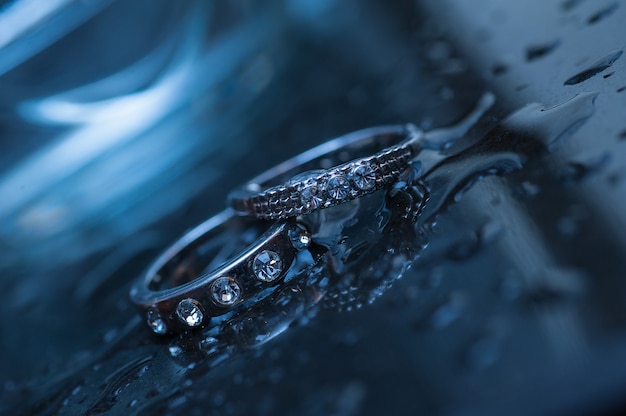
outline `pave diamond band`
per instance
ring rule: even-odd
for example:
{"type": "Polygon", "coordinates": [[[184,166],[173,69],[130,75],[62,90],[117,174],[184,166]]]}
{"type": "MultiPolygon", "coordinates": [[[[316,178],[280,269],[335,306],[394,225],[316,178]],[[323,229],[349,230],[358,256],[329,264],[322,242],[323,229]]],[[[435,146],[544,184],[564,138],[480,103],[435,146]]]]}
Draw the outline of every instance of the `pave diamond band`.
{"type": "Polygon", "coordinates": [[[264,219],[282,219],[307,214],[319,209],[331,207],[366,195],[380,189],[386,188],[395,183],[421,149],[422,132],[412,125],[400,125],[379,127],[357,131],[330,141],[310,150],[283,163],[252,180],[242,189],[231,193],[229,197],[231,205],[238,214],[252,216],[264,219]],[[277,178],[283,179],[283,183],[273,184],[277,178]],[[334,167],[323,169],[318,168],[334,164],[334,167]],[[299,173],[308,168],[317,169],[299,173]],[[345,162],[346,157],[353,160],[345,162]]]}
{"type": "Polygon", "coordinates": [[[235,215],[230,208],[191,230],[162,254],[131,289],[131,298],[140,308],[150,329],[156,334],[174,333],[208,325],[230,316],[236,310],[269,295],[284,282],[310,265],[317,257],[310,252],[310,232],[305,225],[292,220],[281,221],[271,224],[235,215]],[[252,244],[242,236],[261,235],[252,244]],[[311,255],[302,257],[298,253],[306,251],[311,255]]]}

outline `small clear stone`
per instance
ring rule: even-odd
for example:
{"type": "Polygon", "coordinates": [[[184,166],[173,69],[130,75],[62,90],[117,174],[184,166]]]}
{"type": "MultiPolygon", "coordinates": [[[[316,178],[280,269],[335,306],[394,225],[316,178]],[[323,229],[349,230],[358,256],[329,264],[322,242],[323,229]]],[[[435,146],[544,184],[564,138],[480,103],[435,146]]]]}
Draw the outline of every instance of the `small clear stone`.
{"type": "Polygon", "coordinates": [[[157,311],[153,309],[149,309],[147,313],[147,323],[154,333],[161,335],[167,333],[167,327],[165,323],[157,311]]]}
{"type": "Polygon", "coordinates": [[[356,187],[362,190],[368,190],[372,189],[375,185],[376,181],[376,175],[373,167],[369,165],[358,165],[352,170],[350,174],[352,182],[354,183],[356,187]]]}
{"type": "Polygon", "coordinates": [[[203,318],[203,313],[197,301],[193,299],[188,298],[180,301],[176,309],[176,313],[180,320],[187,325],[191,327],[195,327],[201,325],[203,318]]]}
{"type": "Polygon", "coordinates": [[[293,247],[298,250],[303,250],[307,248],[311,242],[311,238],[309,233],[301,224],[297,224],[294,228],[290,229],[288,233],[293,247]]]}
{"type": "Polygon", "coordinates": [[[220,277],[214,281],[211,287],[211,294],[212,298],[217,304],[226,306],[234,304],[239,299],[241,292],[241,288],[235,279],[228,277],[220,277]]]}
{"type": "Polygon", "coordinates": [[[342,200],[348,196],[350,192],[351,188],[349,182],[344,175],[337,175],[330,178],[327,183],[327,191],[332,198],[336,200],[342,200]]]}
{"type": "Polygon", "coordinates": [[[315,178],[310,178],[303,182],[300,192],[300,196],[301,202],[305,207],[307,209],[317,209],[324,201],[321,194],[321,188],[315,178]]]}
{"type": "Polygon", "coordinates": [[[253,271],[258,279],[264,282],[271,282],[277,279],[280,275],[283,269],[283,263],[281,258],[275,251],[265,250],[256,255],[252,265],[253,271]]]}

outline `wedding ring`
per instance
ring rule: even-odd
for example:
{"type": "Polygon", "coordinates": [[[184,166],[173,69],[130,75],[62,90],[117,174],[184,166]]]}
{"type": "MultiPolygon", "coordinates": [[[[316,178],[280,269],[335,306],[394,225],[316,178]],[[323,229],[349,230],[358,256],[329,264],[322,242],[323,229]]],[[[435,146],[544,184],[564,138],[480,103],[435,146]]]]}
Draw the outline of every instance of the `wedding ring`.
{"type": "Polygon", "coordinates": [[[138,305],[152,331],[157,334],[174,333],[218,323],[248,302],[255,302],[271,293],[273,289],[294,275],[299,274],[316,261],[310,250],[310,233],[305,225],[292,220],[269,223],[235,215],[231,209],[227,209],[191,230],[164,252],[135,284],[130,293],[132,301],[138,305]]]}
{"type": "Polygon", "coordinates": [[[393,185],[421,150],[423,133],[412,124],[375,127],[357,131],[327,142],[284,162],[251,180],[242,188],[230,193],[229,202],[237,214],[251,216],[262,219],[283,219],[312,213],[317,210],[341,204],[393,185]]]}

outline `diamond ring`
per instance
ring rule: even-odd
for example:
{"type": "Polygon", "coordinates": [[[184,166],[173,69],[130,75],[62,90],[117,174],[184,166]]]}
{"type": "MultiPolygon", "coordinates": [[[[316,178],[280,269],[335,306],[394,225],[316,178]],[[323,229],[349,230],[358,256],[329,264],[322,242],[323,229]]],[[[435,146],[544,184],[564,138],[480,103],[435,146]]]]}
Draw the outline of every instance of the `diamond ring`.
{"type": "Polygon", "coordinates": [[[216,323],[230,316],[248,301],[254,302],[268,295],[282,282],[301,272],[320,258],[310,247],[311,238],[307,227],[295,221],[280,221],[272,224],[235,215],[231,209],[227,209],[191,230],[164,252],[132,288],[130,294],[132,301],[138,305],[145,317],[149,327],[157,334],[175,333],[216,323]]]}
{"type": "Polygon", "coordinates": [[[341,204],[390,186],[395,183],[421,149],[423,133],[412,124],[375,127],[357,131],[329,141],[283,163],[253,179],[242,188],[233,192],[229,196],[230,203],[238,215],[247,215],[263,219],[283,219],[311,213],[316,210],[341,204]]]}

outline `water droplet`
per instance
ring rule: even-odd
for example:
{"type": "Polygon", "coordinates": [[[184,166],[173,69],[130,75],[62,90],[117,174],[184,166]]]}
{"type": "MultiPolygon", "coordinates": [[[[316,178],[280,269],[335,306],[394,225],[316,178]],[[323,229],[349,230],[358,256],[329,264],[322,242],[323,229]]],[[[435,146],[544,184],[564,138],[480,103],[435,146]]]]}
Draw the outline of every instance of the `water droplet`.
{"type": "Polygon", "coordinates": [[[468,354],[468,364],[474,369],[478,370],[487,368],[496,363],[501,353],[501,343],[496,338],[484,336],[479,339],[471,345],[468,354]]]}
{"type": "Polygon", "coordinates": [[[601,171],[609,164],[611,157],[609,153],[605,153],[595,158],[584,162],[576,162],[572,161],[568,163],[565,169],[561,172],[559,176],[562,181],[566,183],[578,182],[589,177],[591,175],[601,171]]]}
{"type": "Polygon", "coordinates": [[[233,376],[233,384],[238,385],[239,385],[243,384],[244,380],[244,378],[242,374],[238,373],[233,376]]]}
{"type": "Polygon", "coordinates": [[[588,92],[575,95],[572,99],[548,109],[539,104],[530,104],[507,117],[503,123],[506,129],[541,140],[550,151],[555,150],[569,138],[594,114],[596,93],[588,92]]]}
{"type": "Polygon", "coordinates": [[[180,355],[183,351],[182,348],[176,345],[170,345],[168,349],[169,349],[169,352],[172,357],[176,357],[180,355]]]}
{"type": "Polygon", "coordinates": [[[591,25],[595,24],[608,17],[611,15],[618,9],[619,5],[618,3],[613,3],[593,14],[587,19],[587,24],[591,25]]]}
{"type": "Polygon", "coordinates": [[[180,393],[173,396],[168,399],[168,404],[170,409],[172,409],[181,406],[187,402],[187,399],[183,392],[180,392],[180,393]]]}
{"type": "Polygon", "coordinates": [[[531,61],[538,59],[547,55],[554,51],[562,42],[559,40],[553,40],[553,41],[540,45],[534,45],[527,47],[526,52],[526,60],[530,62],[531,61]]]}
{"type": "Polygon", "coordinates": [[[450,260],[460,262],[468,260],[470,258],[477,252],[480,245],[477,237],[474,233],[472,235],[461,241],[456,242],[449,247],[446,252],[446,258],[450,260]]]}
{"type": "Polygon", "coordinates": [[[521,186],[525,195],[529,197],[534,197],[538,195],[540,191],[540,190],[539,186],[533,183],[528,181],[521,182],[521,186]]]}
{"type": "Polygon", "coordinates": [[[104,334],[103,339],[105,343],[109,343],[113,341],[116,337],[118,333],[118,329],[116,328],[114,328],[109,330],[104,334]]]}
{"type": "Polygon", "coordinates": [[[571,10],[573,9],[583,2],[585,0],[565,0],[561,5],[562,10],[566,12],[571,10]]]}
{"type": "Polygon", "coordinates": [[[613,187],[614,187],[620,184],[623,179],[623,174],[622,174],[618,172],[613,172],[607,176],[607,180],[609,184],[613,187]]]}
{"type": "Polygon", "coordinates": [[[217,352],[219,348],[219,340],[211,336],[208,336],[204,338],[199,342],[199,348],[203,351],[208,355],[209,355],[213,354],[217,352]]]}
{"type": "Polygon", "coordinates": [[[428,288],[435,288],[440,287],[443,281],[445,274],[443,268],[439,267],[434,267],[427,276],[427,277],[425,282],[428,288]]]}
{"type": "Polygon", "coordinates": [[[623,50],[619,50],[611,53],[607,55],[595,62],[584,70],[573,76],[564,82],[564,85],[574,85],[585,81],[612,66],[623,54],[623,50]]]}
{"type": "Polygon", "coordinates": [[[283,369],[279,367],[272,367],[272,368],[267,374],[270,383],[275,384],[279,383],[283,378],[285,373],[284,369],[283,369]]]}
{"type": "Polygon", "coordinates": [[[467,302],[465,295],[457,292],[450,295],[447,301],[446,301],[437,307],[432,314],[429,321],[432,327],[436,329],[442,329],[450,325],[458,319],[462,314],[467,302]]]}
{"type": "Polygon", "coordinates": [[[512,272],[506,274],[501,280],[498,286],[498,291],[502,298],[508,301],[510,301],[518,299],[522,293],[524,288],[523,283],[519,276],[512,272]]]}
{"type": "Polygon", "coordinates": [[[495,221],[491,221],[486,223],[477,231],[477,235],[479,242],[482,246],[488,245],[493,243],[503,235],[505,229],[499,222],[495,221]]]}
{"type": "Polygon", "coordinates": [[[212,404],[216,407],[220,407],[224,404],[226,400],[226,396],[224,392],[222,391],[217,391],[212,395],[211,400],[212,404]]]}
{"type": "Polygon", "coordinates": [[[439,91],[439,95],[441,99],[446,100],[451,100],[454,98],[455,94],[454,90],[447,86],[443,86],[439,91]]]}
{"type": "Polygon", "coordinates": [[[578,224],[574,218],[568,217],[564,217],[559,219],[557,223],[557,227],[559,232],[562,236],[568,237],[572,237],[577,234],[579,229],[578,224]]]}
{"type": "Polygon", "coordinates": [[[508,65],[507,65],[503,63],[497,63],[492,67],[491,71],[494,76],[499,76],[503,75],[507,73],[509,69],[508,65]]]}
{"type": "Polygon", "coordinates": [[[586,288],[586,281],[580,273],[573,269],[551,268],[545,270],[542,282],[529,289],[524,296],[525,302],[529,307],[542,309],[551,308],[580,297],[584,292],[586,288]]]}
{"type": "Polygon", "coordinates": [[[557,221],[557,227],[559,232],[561,236],[569,238],[573,237],[578,233],[580,226],[581,221],[587,217],[588,215],[584,207],[580,205],[574,205],[569,207],[566,215],[557,221]]]}

